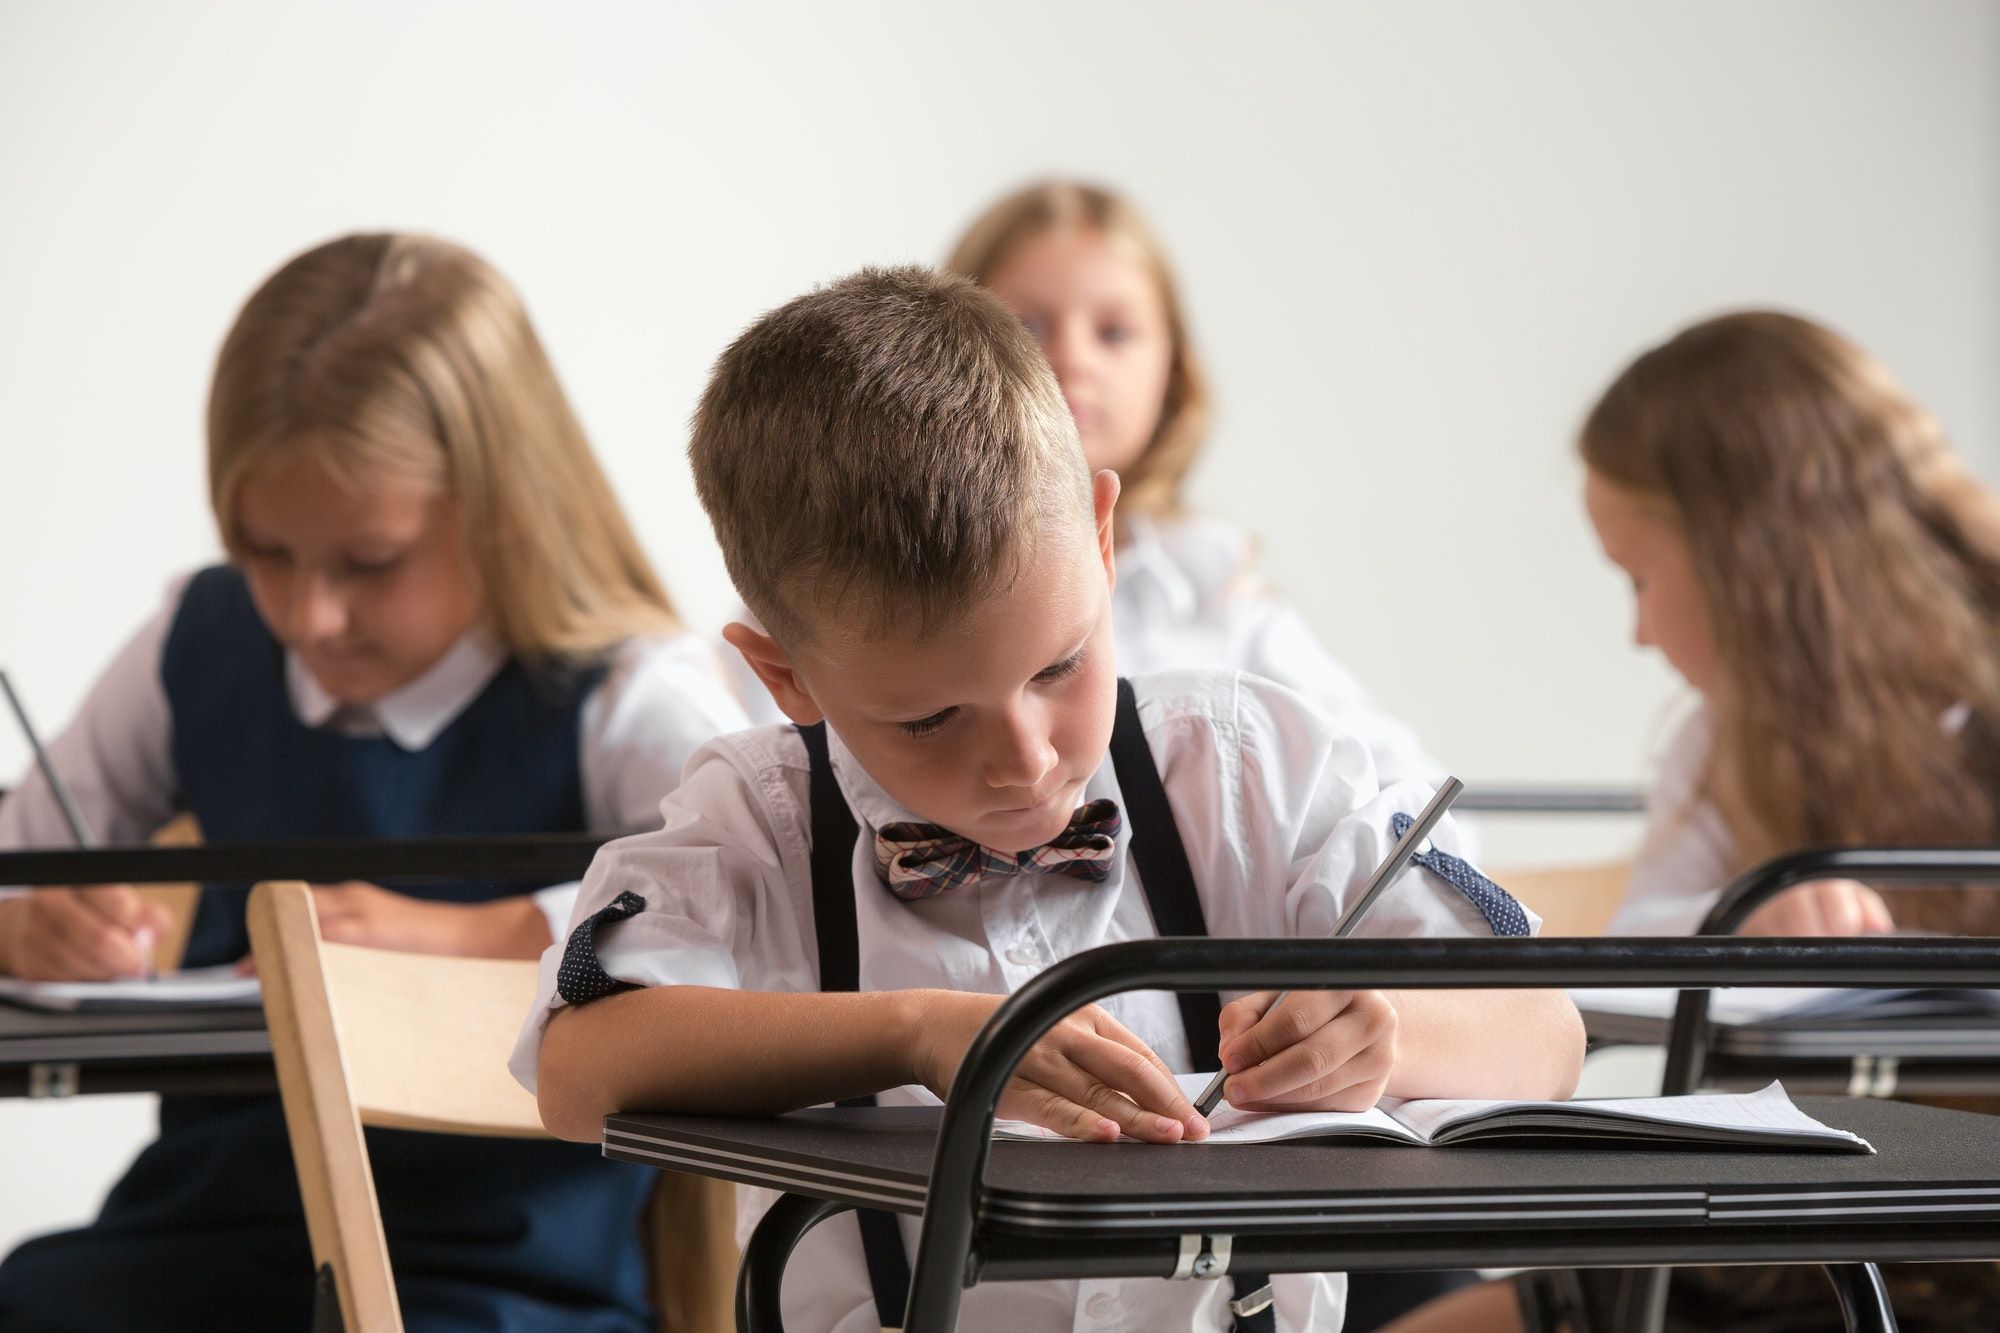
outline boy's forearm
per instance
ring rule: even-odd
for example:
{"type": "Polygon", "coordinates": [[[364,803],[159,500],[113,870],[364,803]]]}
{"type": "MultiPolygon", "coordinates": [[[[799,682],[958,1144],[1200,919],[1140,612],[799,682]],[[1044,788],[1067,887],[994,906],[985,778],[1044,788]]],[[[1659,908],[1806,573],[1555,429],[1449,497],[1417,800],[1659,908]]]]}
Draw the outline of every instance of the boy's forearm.
{"type": "Polygon", "coordinates": [[[1397,1013],[1397,1057],[1386,1091],[1396,1097],[1562,1099],[1574,1092],[1585,1048],[1581,1019],[1566,993],[1556,990],[1512,991],[1469,989],[1465,990],[1388,992],[1397,1013]]]}
{"type": "Polygon", "coordinates": [[[604,1115],[627,1110],[730,1114],[777,1113],[917,1081],[915,1051],[923,991],[900,991],[854,994],[793,994],[665,985],[634,991],[557,1012],[545,1032],[539,1055],[538,1098],[544,1125],[559,1137],[595,1143],[604,1115]]]}

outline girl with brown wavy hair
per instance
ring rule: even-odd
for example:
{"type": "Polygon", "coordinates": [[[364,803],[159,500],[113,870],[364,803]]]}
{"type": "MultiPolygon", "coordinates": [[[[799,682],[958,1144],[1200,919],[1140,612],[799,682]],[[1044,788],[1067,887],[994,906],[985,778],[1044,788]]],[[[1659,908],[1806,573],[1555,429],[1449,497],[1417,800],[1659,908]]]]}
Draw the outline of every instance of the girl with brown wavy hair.
{"type": "MultiPolygon", "coordinates": [[[[1824,326],[1789,314],[1747,310],[1699,322],[1637,358],[1602,394],[1581,431],[1586,507],[1606,554],[1633,582],[1637,644],[1659,650],[1702,700],[1669,749],[1652,789],[1647,832],[1614,933],[1692,933],[1729,879],[1763,858],[1810,844],[1994,845],[2000,826],[2000,501],[1965,472],[1937,425],[1871,356],[1824,326]]],[[[1853,880],[1803,883],[1766,902],[1741,931],[1787,936],[1873,933],[1897,927],[1981,935],[2000,932],[2000,893],[1944,888],[1902,891],[1893,903],[1853,880]]],[[[1676,1269],[1668,1297],[1667,1329],[1754,1328],[1771,1333],[1810,1333],[1842,1327],[1829,1287],[1812,1267],[1676,1269]]],[[[1465,1333],[1568,1326],[1579,1306],[1601,1328],[1617,1306],[1619,1272],[1599,1270],[1486,1285],[1446,1297],[1394,1325],[1390,1333],[1465,1333]]],[[[1903,1265],[1884,1268],[1901,1327],[1913,1333],[1949,1333],[1990,1322],[2000,1291],[2000,1265],[1903,1265]]]]}
{"type": "MultiPolygon", "coordinates": [[[[1692,930],[1728,878],[1759,860],[1796,847],[1827,844],[1992,845],[2000,831],[2000,500],[1969,476],[1936,424],[1867,353],[1823,326],[1789,314],[1750,310],[1700,322],[1638,358],[1605,391],[1581,431],[1588,510],[1606,552],[1634,581],[1638,642],[1659,648],[1703,699],[1670,750],[1656,786],[1647,838],[1614,931],[1661,934],[1692,930]]],[[[1874,892],[1847,881],[1827,881],[1791,889],[1754,914],[1744,929],[1763,934],[1842,934],[1906,927],[1987,933],[2000,926],[2000,895],[1943,888],[1900,895],[1893,910],[1874,892]]]]}

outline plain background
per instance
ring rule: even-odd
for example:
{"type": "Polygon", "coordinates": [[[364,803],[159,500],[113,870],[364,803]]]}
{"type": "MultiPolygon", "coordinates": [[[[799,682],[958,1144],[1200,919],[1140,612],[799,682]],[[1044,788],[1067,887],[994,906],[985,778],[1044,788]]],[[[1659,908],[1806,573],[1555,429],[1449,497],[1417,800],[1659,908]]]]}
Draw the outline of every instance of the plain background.
{"type": "MultiPolygon", "coordinates": [[[[1219,397],[1216,432],[1194,498],[1262,535],[1268,571],[1368,687],[1468,781],[1639,781],[1677,691],[1664,666],[1629,647],[1629,597],[1582,520],[1571,436],[1590,399],[1629,357],[1688,321],[1727,307],[1776,304],[1826,318],[1881,355],[1990,476],[2000,418],[2000,9],[1976,0],[1510,3],[840,5],[45,3],[0,2],[0,458],[0,658],[53,732],[176,574],[216,556],[202,473],[201,417],[212,354],[242,298],[292,252],[347,229],[420,228],[472,244],[515,281],[649,550],[695,625],[716,628],[732,599],[685,470],[685,421],[718,349],[761,310],[861,263],[940,259],[960,227],[997,192],[1045,172],[1081,174],[1129,192],[1169,243],[1219,397]]],[[[147,1098],[93,1098],[66,1105],[0,1104],[0,1242],[87,1215],[151,1126],[147,1098]]],[[[1488,832],[1509,859],[1562,860],[1632,833],[1573,821],[1488,832]]],[[[0,783],[19,774],[26,748],[0,727],[0,783]]]]}

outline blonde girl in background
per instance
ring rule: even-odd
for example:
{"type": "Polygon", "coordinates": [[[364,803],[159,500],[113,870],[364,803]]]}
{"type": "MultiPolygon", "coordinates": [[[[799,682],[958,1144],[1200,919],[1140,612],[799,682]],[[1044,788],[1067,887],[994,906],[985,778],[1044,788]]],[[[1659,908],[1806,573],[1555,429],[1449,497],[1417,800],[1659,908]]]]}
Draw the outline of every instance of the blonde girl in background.
{"type": "MultiPolygon", "coordinates": [[[[515,291],[481,258],[445,240],[394,234],[345,236],[295,257],[251,295],[220,350],[208,411],[209,494],[229,562],[186,577],[111,663],[52,752],[93,825],[112,841],[139,841],[175,814],[192,813],[209,840],[607,832],[649,825],[693,749],[744,722],[705,643],[684,631],[612,494],[515,291]]],[[[275,1097],[163,1097],[159,1131],[88,1227],[30,1241],[0,1265],[0,1326],[12,1330],[306,1328],[314,1276],[281,1110],[275,1097]]],[[[636,1230],[649,1175],[571,1145],[465,1139],[370,1129],[367,1135],[403,1313],[410,1328],[637,1331],[651,1326],[636,1230]]],[[[359,882],[315,888],[323,932],[333,940],[420,951],[531,958],[564,937],[576,887],[461,882],[394,890],[359,882]]],[[[99,979],[137,974],[157,920],[127,885],[17,893],[0,900],[0,972],[28,978],[99,979]]],[[[246,955],[245,885],[204,886],[184,959],[187,966],[233,963],[246,955]]],[[[30,772],[0,807],[0,846],[63,845],[69,836],[45,782],[30,772]]]]}
{"type": "MultiPolygon", "coordinates": [[[[1659,650],[1701,700],[1667,751],[1650,796],[1647,828],[1614,933],[1691,934],[1731,878],[1770,856],[1809,845],[1996,845],[2000,826],[2000,500],[1967,472],[1935,421],[1864,351],[1823,325],[1785,313],[1749,310],[1699,322],[1637,358],[1603,393],[1581,430],[1586,509],[1608,559],[1632,581],[1638,645],[1659,650]]],[[[1935,887],[1883,896],[1851,880],[1803,883],[1769,900],[1741,929],[1763,935],[1845,935],[1902,929],[1969,934],[2000,933],[2000,890],[1935,887]]],[[[1678,1270],[1670,1287],[1669,1328],[1753,1327],[1778,1333],[1843,1327],[1829,1288],[1815,1269],[1678,1270]]],[[[1563,1324],[1562,1304],[1594,1311],[1594,1327],[1609,1327],[1618,1274],[1595,1272],[1498,1284],[1448,1297],[1397,1326],[1396,1333],[1502,1329],[1529,1327],[1563,1324]]],[[[1901,1328],[1926,1332],[1989,1326],[2000,1316],[2000,1270],[1990,1263],[1885,1266],[1901,1328]]]]}
{"type": "Polygon", "coordinates": [[[1302,617],[1256,576],[1254,539],[1226,521],[1189,512],[1185,483],[1209,436],[1210,393],[1164,250],[1132,205],[1106,188],[1055,180],[1029,186],[998,201],[972,223],[952,251],[947,267],[987,286],[1022,319],[1041,344],[1064,390],[1092,469],[1114,469],[1121,477],[1113,616],[1119,669],[1125,674],[1170,668],[1240,669],[1287,685],[1339,719],[1372,753],[1382,783],[1413,777],[1435,783],[1444,773],[1407,728],[1378,709],[1351,675],[1324,649],[1302,617]]]}

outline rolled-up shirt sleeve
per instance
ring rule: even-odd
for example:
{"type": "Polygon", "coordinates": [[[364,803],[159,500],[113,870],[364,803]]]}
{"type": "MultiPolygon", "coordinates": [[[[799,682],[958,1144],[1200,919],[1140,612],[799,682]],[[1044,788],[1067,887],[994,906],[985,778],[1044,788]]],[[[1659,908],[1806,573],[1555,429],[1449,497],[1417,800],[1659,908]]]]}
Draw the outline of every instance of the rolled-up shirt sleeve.
{"type": "MultiPolygon", "coordinates": [[[[1396,816],[1416,817],[1436,793],[1417,779],[1380,784],[1372,754],[1344,725],[1292,690],[1249,674],[1236,674],[1230,705],[1212,711],[1226,726],[1187,721],[1173,726],[1176,743],[1215,751],[1186,756],[1195,770],[1211,766],[1222,778],[1214,804],[1221,819],[1184,815],[1181,821],[1199,876],[1242,886],[1233,897],[1242,907],[1216,902],[1211,930],[1219,934],[1284,934],[1310,938],[1330,935],[1400,836],[1396,816]],[[1257,919],[1258,904],[1274,904],[1275,917],[1257,919]],[[1245,849],[1268,849],[1253,859],[1245,849]]],[[[1482,887],[1476,897],[1423,863],[1413,865],[1378,897],[1354,933],[1374,937],[1490,935],[1538,931],[1539,919],[1510,899],[1495,898],[1482,887]]],[[[1433,853],[1459,858],[1465,852],[1449,816],[1437,825],[1422,849],[1424,859],[1440,866],[1433,853]]]]}
{"type": "Polygon", "coordinates": [[[707,745],[692,758],[682,784],[660,804],[661,827],[609,843],[597,856],[585,877],[569,930],[546,950],[539,965],[537,997],[510,1060],[510,1068],[527,1089],[534,1090],[540,1039],[554,1013],[568,1004],[561,985],[565,969],[592,968],[620,988],[683,985],[780,990],[816,990],[816,963],[798,926],[810,922],[810,883],[798,883],[786,866],[805,864],[809,854],[795,804],[783,796],[790,774],[769,752],[778,728],[767,728],[707,745]],[[626,893],[637,897],[638,909],[628,912],[619,904],[626,893]]]}

